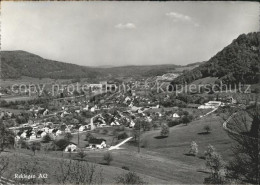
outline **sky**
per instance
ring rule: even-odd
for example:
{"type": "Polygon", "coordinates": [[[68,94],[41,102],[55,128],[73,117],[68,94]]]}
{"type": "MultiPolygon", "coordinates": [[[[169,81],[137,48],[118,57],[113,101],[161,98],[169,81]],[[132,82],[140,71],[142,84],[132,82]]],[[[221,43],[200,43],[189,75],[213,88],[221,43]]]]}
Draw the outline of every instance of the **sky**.
{"type": "Polygon", "coordinates": [[[70,2],[17,2],[3,1],[1,7],[1,50],[22,50],[36,54],[44,58],[87,66],[107,66],[173,64],[183,65],[196,62],[207,61],[241,34],[250,32],[259,31],[259,20],[260,10],[258,2],[114,2],[97,1],[87,2],[78,1],[70,2]]]}

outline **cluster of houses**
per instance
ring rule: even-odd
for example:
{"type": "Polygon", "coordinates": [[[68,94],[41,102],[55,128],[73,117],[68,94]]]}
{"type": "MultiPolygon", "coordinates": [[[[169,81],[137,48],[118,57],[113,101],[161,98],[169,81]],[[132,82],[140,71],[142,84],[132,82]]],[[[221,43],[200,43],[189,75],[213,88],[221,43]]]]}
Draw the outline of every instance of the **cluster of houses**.
{"type": "MultiPolygon", "coordinates": [[[[90,149],[103,149],[107,148],[106,140],[101,138],[92,138],[87,142],[89,142],[88,146],[85,148],[90,149]]],[[[78,145],[76,143],[70,142],[68,146],[64,149],[64,152],[70,153],[71,152],[77,152],[78,150],[78,145]]]]}
{"type": "Polygon", "coordinates": [[[32,113],[35,118],[39,117],[40,115],[45,116],[49,114],[49,110],[45,108],[33,106],[29,111],[32,113]]]}
{"type": "Polygon", "coordinates": [[[9,119],[7,118],[12,118],[14,114],[12,112],[8,111],[1,111],[0,115],[0,119],[6,118],[9,119]]]}

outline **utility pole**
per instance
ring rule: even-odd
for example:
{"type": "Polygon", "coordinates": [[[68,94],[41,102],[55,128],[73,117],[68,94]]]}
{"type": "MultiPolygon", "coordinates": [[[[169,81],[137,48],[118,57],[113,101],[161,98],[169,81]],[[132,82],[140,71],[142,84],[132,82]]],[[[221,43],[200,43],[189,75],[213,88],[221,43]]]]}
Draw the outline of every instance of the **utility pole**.
{"type": "Polygon", "coordinates": [[[79,142],[80,138],[79,133],[79,128],[78,131],[78,146],[79,148],[79,144],[80,140],[79,142]]]}
{"type": "Polygon", "coordinates": [[[139,128],[138,141],[138,153],[140,153],[140,143],[141,129],[141,124],[140,120],[138,120],[139,124],[139,126],[138,124],[139,128]]]}

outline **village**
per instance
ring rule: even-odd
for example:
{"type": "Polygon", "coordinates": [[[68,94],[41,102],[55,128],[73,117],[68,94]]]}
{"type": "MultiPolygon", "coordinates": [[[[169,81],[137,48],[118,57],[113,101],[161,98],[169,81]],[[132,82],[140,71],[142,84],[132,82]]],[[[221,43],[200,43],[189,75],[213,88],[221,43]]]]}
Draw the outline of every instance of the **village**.
{"type": "MultiPolygon", "coordinates": [[[[20,117],[27,116],[27,119],[22,120],[21,124],[15,124],[8,128],[16,134],[15,141],[17,147],[27,147],[33,143],[38,142],[48,142],[62,140],[66,136],[70,138],[65,146],[58,148],[66,152],[78,152],[82,148],[87,151],[87,149],[99,149],[106,150],[125,140],[134,137],[134,132],[137,128],[136,123],[143,122],[143,129],[148,131],[153,128],[158,129],[165,123],[170,127],[181,123],[186,124],[194,120],[199,119],[216,111],[220,106],[235,105],[237,102],[233,97],[227,98],[223,102],[214,100],[206,102],[203,105],[191,103],[183,106],[180,101],[178,106],[168,106],[167,103],[172,97],[167,94],[159,96],[155,96],[147,93],[146,87],[134,88],[127,92],[116,92],[114,93],[110,91],[112,86],[116,88],[116,84],[111,84],[107,85],[107,82],[103,81],[98,84],[89,84],[91,96],[87,95],[74,96],[74,93],[66,93],[66,84],[60,92],[60,98],[50,100],[47,105],[30,105],[26,113],[20,113],[15,120],[19,120],[20,117]],[[98,132],[103,133],[98,135],[100,138],[90,138],[87,143],[83,142],[85,146],[79,145],[80,140],[72,143],[71,138],[78,136],[98,132]],[[101,136],[110,135],[108,141],[101,136]],[[113,141],[116,137],[118,141],[113,141]],[[106,93],[103,93],[105,87],[106,93]],[[118,132],[116,130],[123,130],[118,132]]],[[[1,111],[1,117],[7,122],[15,118],[14,113],[7,111],[1,111]]],[[[134,85],[136,83],[130,82],[134,85]]]]}

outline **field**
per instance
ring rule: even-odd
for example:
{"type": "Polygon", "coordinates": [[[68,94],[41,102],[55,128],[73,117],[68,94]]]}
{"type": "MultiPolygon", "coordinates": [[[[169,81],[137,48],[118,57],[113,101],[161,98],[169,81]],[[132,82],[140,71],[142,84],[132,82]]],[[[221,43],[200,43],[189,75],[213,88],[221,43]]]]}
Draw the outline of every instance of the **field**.
{"type": "MultiPolygon", "coordinates": [[[[207,171],[205,168],[205,160],[202,159],[204,152],[209,144],[213,145],[219,153],[223,156],[224,160],[228,160],[231,155],[231,141],[222,127],[222,120],[218,117],[214,115],[192,122],[188,126],[180,125],[170,128],[170,133],[169,137],[161,139],[156,139],[156,137],[160,135],[160,130],[149,131],[143,134],[142,143],[141,153],[137,153],[137,147],[127,144],[122,146],[123,150],[115,150],[111,151],[114,159],[111,163],[111,166],[121,168],[123,165],[138,173],[153,177],[171,183],[202,183],[204,178],[208,176],[207,171]],[[199,153],[197,157],[191,156],[188,155],[191,141],[195,141],[199,147],[199,153]],[[210,134],[205,134],[203,127],[209,124],[212,130],[210,134]]],[[[90,151],[88,154],[87,160],[95,163],[102,164],[102,160],[104,151],[90,151]]]]}

